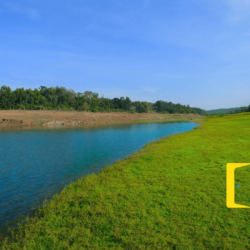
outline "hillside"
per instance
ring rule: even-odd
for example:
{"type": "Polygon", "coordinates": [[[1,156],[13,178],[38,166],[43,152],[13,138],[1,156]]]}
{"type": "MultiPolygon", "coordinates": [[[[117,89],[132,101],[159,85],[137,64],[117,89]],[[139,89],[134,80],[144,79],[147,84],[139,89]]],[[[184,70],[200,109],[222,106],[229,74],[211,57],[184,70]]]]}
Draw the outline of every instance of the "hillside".
{"type": "Polygon", "coordinates": [[[245,112],[247,111],[247,107],[237,107],[235,108],[221,109],[207,110],[206,112],[210,115],[215,115],[230,114],[245,112]]]}

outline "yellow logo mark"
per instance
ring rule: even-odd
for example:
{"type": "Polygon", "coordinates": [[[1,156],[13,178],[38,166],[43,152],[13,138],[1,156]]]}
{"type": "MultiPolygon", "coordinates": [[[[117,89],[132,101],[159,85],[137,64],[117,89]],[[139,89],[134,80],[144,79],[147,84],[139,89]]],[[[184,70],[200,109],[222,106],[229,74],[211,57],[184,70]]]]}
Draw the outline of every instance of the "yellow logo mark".
{"type": "Polygon", "coordinates": [[[244,205],[236,204],[235,203],[235,184],[234,173],[235,169],[241,167],[245,166],[250,165],[250,163],[228,163],[227,166],[227,207],[230,208],[250,208],[250,207],[244,205]]]}

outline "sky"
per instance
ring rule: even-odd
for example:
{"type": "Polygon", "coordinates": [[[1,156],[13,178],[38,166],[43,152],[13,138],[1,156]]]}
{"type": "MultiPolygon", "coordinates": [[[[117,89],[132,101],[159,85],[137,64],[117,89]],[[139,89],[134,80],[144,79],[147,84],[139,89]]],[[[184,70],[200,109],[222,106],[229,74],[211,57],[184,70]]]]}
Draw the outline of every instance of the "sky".
{"type": "Polygon", "coordinates": [[[5,85],[10,86],[12,90],[23,87],[33,89],[42,86],[51,87],[60,86],[73,89],[77,92],[92,91],[109,98],[128,96],[132,100],[155,102],[161,100],[201,108],[206,110],[246,106],[250,105],[250,0],[115,0],[55,0],[51,1],[47,0],[1,0],[0,5],[0,86],[5,85]]]}

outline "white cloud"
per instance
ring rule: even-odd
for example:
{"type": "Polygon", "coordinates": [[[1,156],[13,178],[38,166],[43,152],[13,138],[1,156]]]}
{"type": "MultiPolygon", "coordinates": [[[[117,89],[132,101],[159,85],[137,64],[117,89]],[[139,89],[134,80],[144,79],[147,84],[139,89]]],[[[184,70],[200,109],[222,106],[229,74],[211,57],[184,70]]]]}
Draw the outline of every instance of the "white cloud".
{"type": "Polygon", "coordinates": [[[158,91],[159,90],[161,89],[157,88],[145,87],[144,87],[143,86],[143,90],[149,92],[154,93],[158,91]]]}
{"type": "Polygon", "coordinates": [[[11,3],[9,3],[5,4],[6,7],[11,10],[17,13],[18,13],[29,16],[29,17],[33,19],[34,18],[38,17],[39,15],[39,11],[36,9],[28,7],[21,7],[15,4],[11,3]]]}
{"type": "Polygon", "coordinates": [[[243,34],[246,36],[250,36],[250,31],[248,31],[243,34]]]}
{"type": "Polygon", "coordinates": [[[232,8],[236,11],[246,11],[248,9],[249,12],[250,8],[250,1],[248,0],[226,0],[225,3],[229,4],[231,7],[232,8]]]}
{"type": "Polygon", "coordinates": [[[150,0],[144,0],[142,6],[144,8],[148,8],[150,4],[150,0]]]}
{"type": "Polygon", "coordinates": [[[236,22],[243,21],[246,19],[248,19],[250,16],[250,1],[248,0],[224,0],[224,3],[229,6],[230,10],[229,11],[229,16],[231,20],[236,22]]]}
{"type": "Polygon", "coordinates": [[[153,76],[155,76],[167,78],[183,78],[183,77],[176,75],[166,74],[162,73],[164,74],[153,74],[153,76]]]}

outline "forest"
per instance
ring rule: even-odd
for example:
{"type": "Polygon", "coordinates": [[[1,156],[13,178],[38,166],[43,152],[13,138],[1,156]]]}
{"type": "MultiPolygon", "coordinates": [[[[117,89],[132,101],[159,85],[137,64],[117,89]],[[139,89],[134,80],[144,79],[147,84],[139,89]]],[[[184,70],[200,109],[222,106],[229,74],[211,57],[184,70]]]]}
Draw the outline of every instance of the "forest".
{"type": "Polygon", "coordinates": [[[64,87],[50,87],[40,86],[40,89],[35,88],[34,90],[30,89],[18,88],[13,90],[8,86],[3,85],[0,89],[0,110],[19,110],[17,109],[26,110],[58,110],[71,111],[75,110],[79,111],[100,112],[130,112],[147,113],[151,112],[166,113],[192,113],[202,115],[207,115],[206,111],[199,108],[191,107],[188,105],[175,104],[170,102],[159,100],[154,103],[139,101],[131,101],[129,97],[124,98],[124,97],[110,99],[103,96],[99,97],[99,94],[91,91],[86,91],[82,93],[78,92],[77,93],[72,89],[67,89],[64,87]]]}
{"type": "Polygon", "coordinates": [[[211,110],[207,111],[208,115],[217,115],[217,116],[219,115],[234,114],[245,112],[250,112],[250,105],[247,107],[232,108],[224,109],[219,109],[211,110]]]}

